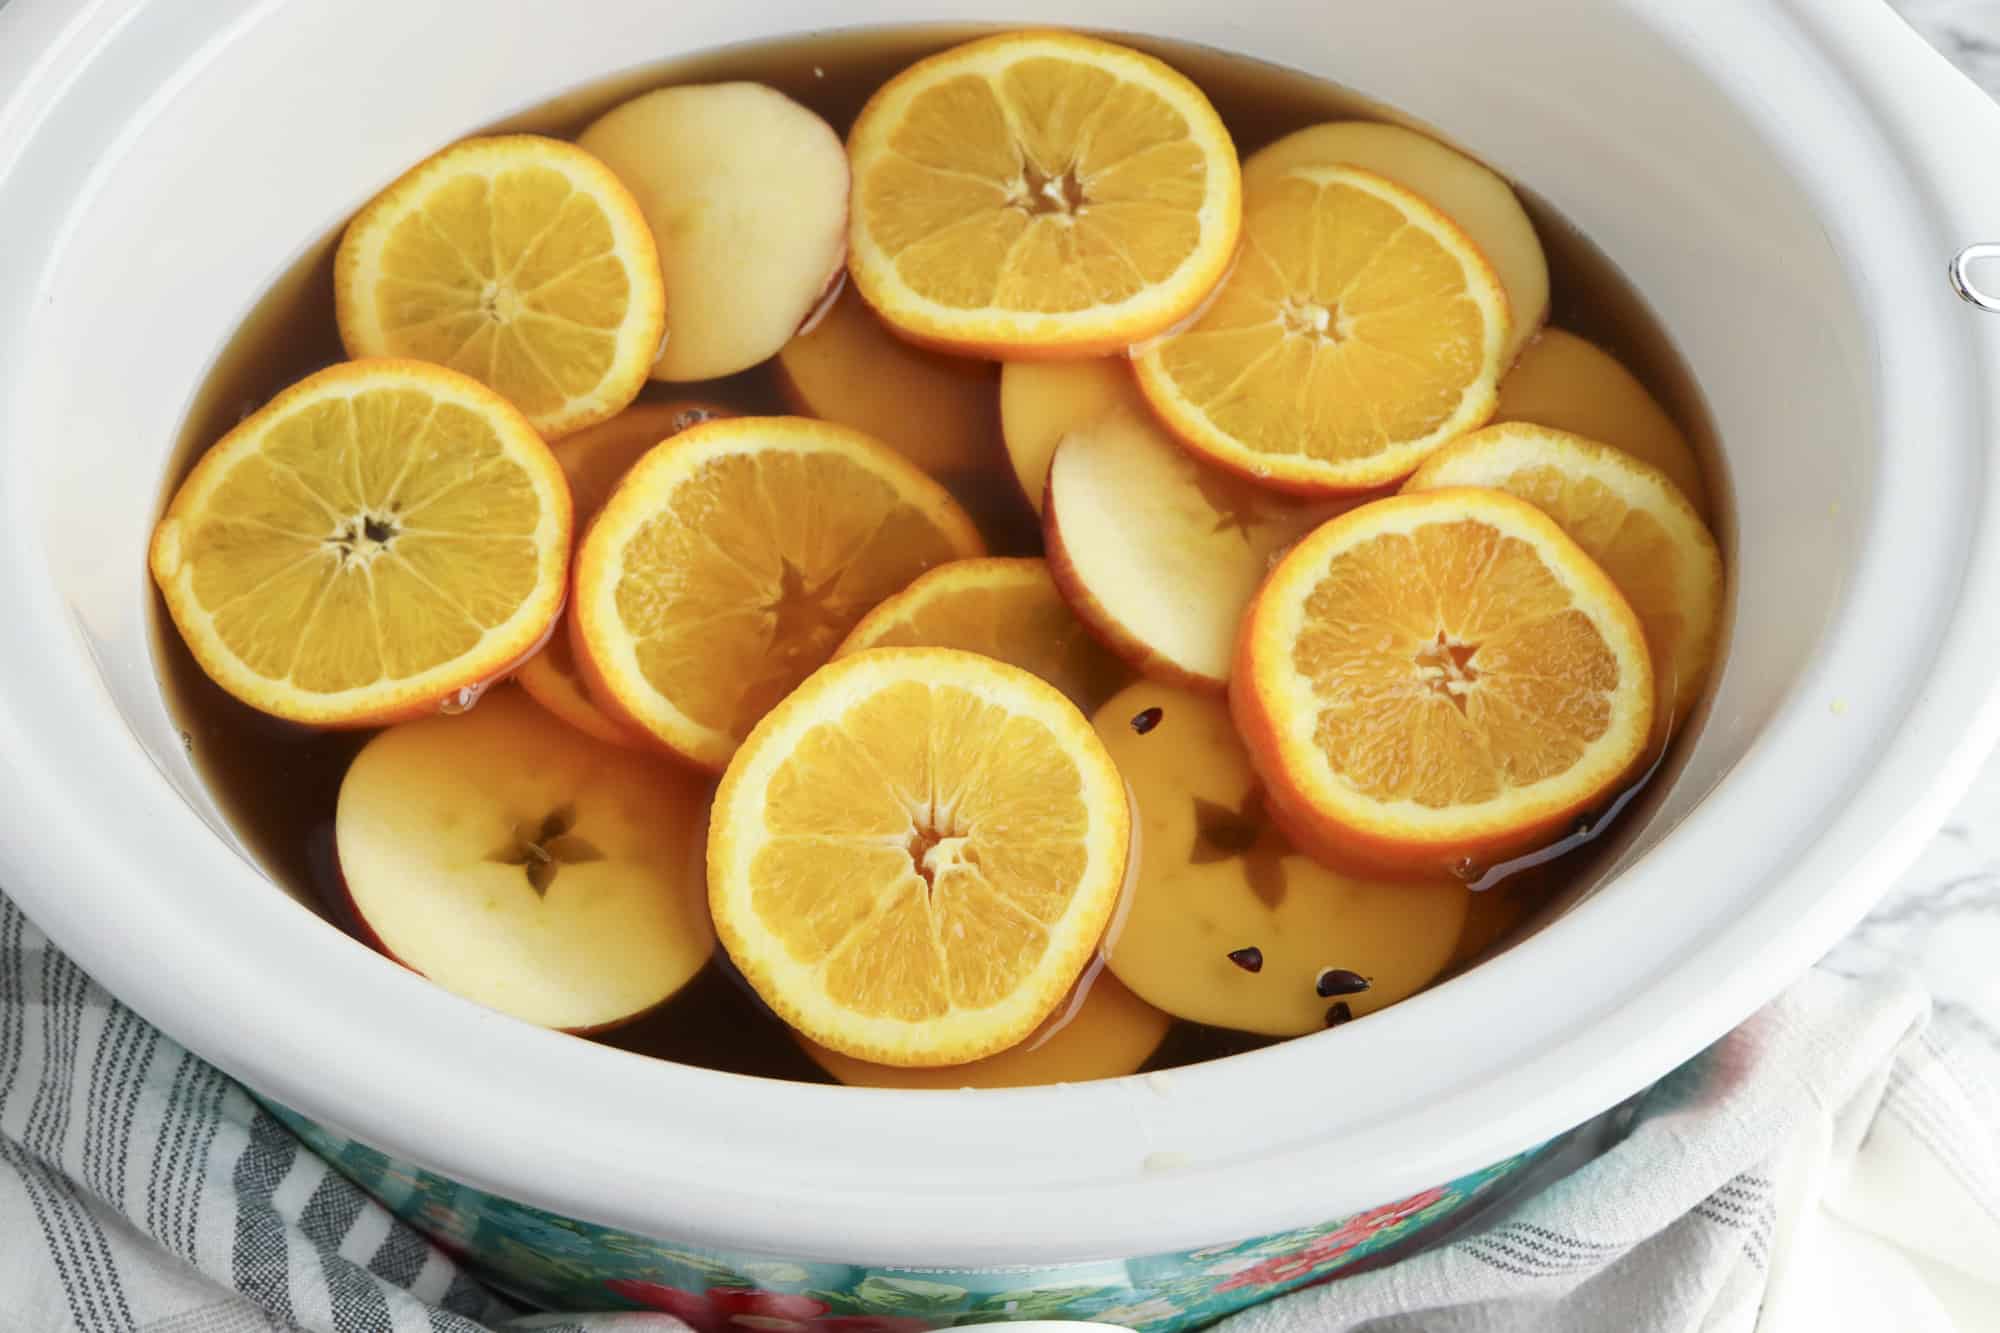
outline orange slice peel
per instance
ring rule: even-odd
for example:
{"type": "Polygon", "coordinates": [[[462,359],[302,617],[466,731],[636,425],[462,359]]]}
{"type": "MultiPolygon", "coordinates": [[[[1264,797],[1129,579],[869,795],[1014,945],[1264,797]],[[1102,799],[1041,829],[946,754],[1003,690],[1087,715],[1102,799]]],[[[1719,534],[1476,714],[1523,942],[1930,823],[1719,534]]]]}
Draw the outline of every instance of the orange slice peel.
{"type": "Polygon", "coordinates": [[[601,162],[573,144],[532,134],[462,140],[418,164],[371,201],[346,229],[335,258],[336,314],[342,341],[351,357],[402,356],[447,365],[487,384],[516,405],[543,435],[553,438],[610,417],[631,402],[645,383],[665,330],[665,293],[655,241],[631,193],[601,162]]]}
{"type": "Polygon", "coordinates": [[[1458,225],[1419,196],[1373,173],[1347,166],[1297,166],[1259,179],[1246,197],[1242,253],[1214,297],[1190,325],[1140,347],[1134,362],[1140,387],[1160,419],[1195,453],[1268,487],[1305,494],[1352,494],[1399,481],[1441,444],[1487,421],[1494,409],[1511,323],[1504,289],[1482,253],[1458,225]]]}
{"type": "Polygon", "coordinates": [[[1653,675],[1641,623],[1613,582],[1552,519],[1520,499],[1492,490],[1453,488],[1378,500],[1332,520],[1304,539],[1275,569],[1244,619],[1230,693],[1231,708],[1276,818],[1291,838],[1334,863],[1423,874],[1447,871],[1470,881],[1494,861],[1543,845],[1629,780],[1646,753],[1654,706],[1653,675]]]}
{"type": "Polygon", "coordinates": [[[847,140],[853,177],[849,270],[863,298],[906,337],[958,352],[1014,358],[1100,356],[1161,332],[1196,308],[1229,265],[1241,219],[1240,173],[1233,144],[1213,106],[1191,81],[1154,57],[1096,38],[1059,31],[1030,31],[979,39],[915,63],[880,88],[857,118],[847,140]]]}
{"type": "Polygon", "coordinates": [[[627,474],[591,526],[577,554],[570,628],[573,649],[592,698],[607,714],[697,766],[719,772],[755,722],[823,662],[867,611],[934,565],[984,553],[978,531],[950,495],[890,448],[845,426],[794,417],[738,417],[699,424],[650,451],[627,474]]]}
{"type": "Polygon", "coordinates": [[[495,392],[456,372],[421,362],[380,359],[345,363],[317,373],[284,391],[212,446],[183,482],[152,536],[150,567],[177,627],[205,672],[236,698],[273,716],[320,727],[369,727],[465,706],[543,644],[562,609],[572,523],[570,492],[555,458],[527,420],[495,392]]]}
{"type": "Polygon", "coordinates": [[[813,1042],[860,1059],[897,1066],[957,1065],[991,1056],[1022,1041],[1060,1004],[1094,954],[1124,877],[1131,825],[1123,780],[1086,718],[1052,686],[1017,668],[949,648],[883,648],[840,659],[817,671],[763,719],[733,758],[715,797],[708,846],[709,902],[719,937],[744,977],[779,1016],[813,1042]]]}

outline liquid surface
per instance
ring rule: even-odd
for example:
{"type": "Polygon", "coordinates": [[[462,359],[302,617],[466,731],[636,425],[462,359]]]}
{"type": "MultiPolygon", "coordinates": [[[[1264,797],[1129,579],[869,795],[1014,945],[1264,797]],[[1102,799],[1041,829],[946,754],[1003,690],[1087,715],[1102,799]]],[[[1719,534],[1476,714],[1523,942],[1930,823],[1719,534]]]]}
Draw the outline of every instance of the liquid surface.
{"type": "MultiPolygon", "coordinates": [[[[360,934],[345,904],[333,853],[333,816],[342,776],[370,733],[312,733],[257,713],[224,694],[196,665],[155,597],[155,653],[168,702],[219,805],[263,869],[348,931],[360,934]]],[[[743,45],[658,65],[593,85],[487,127],[571,137],[607,108],[641,91],[671,84],[752,80],[772,85],[820,114],[842,134],[872,92],[910,62],[986,30],[921,27],[848,32],[743,45]]],[[[338,230],[312,244],[271,286],[215,361],[182,428],[161,506],[202,451],[287,384],[344,358],[334,321],[332,262],[338,230]]],[[[1723,473],[1701,398],[1667,335],[1610,260],[1521,182],[1514,183],[1547,254],[1553,291],[1550,323],[1592,340],[1617,356],[1665,404],[1701,455],[1725,552],[1734,547],[1723,473]]],[[[652,1056],[737,1073],[814,1082],[830,1082],[720,955],[692,983],[647,1017],[591,1039],[652,1056]]],[[[1298,128],[1335,118],[1402,120],[1395,112],[1334,84],[1210,49],[1121,34],[1106,34],[1167,60],[1201,86],[1225,121],[1242,156],[1298,128]]],[[[1609,817],[1508,874],[1487,874],[1446,977],[1490,955],[1545,905],[1602,870],[1609,817]]],[[[983,475],[952,487],[979,522],[994,555],[1040,555],[1040,529],[997,447],[983,475]]],[[[701,399],[749,413],[790,412],[768,363],[729,378],[697,384],[648,383],[640,401],[701,399]]],[[[1177,1021],[1145,1067],[1159,1070],[1256,1049],[1272,1039],[1177,1021]]],[[[1648,802],[1644,793],[1617,805],[1626,820],[1642,818],[1648,802]]],[[[1672,771],[1672,751],[1655,771],[1672,771]]]]}

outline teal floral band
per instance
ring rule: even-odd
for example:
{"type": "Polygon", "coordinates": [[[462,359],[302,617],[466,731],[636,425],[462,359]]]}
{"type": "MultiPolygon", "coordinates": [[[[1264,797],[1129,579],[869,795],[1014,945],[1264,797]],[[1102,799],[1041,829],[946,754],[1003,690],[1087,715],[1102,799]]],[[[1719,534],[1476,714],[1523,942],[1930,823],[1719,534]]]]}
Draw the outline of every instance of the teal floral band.
{"type": "Polygon", "coordinates": [[[1334,1274],[1450,1218],[1534,1156],[1535,1149],[1404,1199],[1327,1223],[1182,1253],[1044,1267],[931,1270],[858,1267],[698,1249],[571,1219],[464,1186],[328,1132],[284,1107],[265,1104],[311,1148],[494,1286],[539,1307],[561,1310],[651,1309],[674,1314],[700,1333],[730,1333],[747,1328],[824,1333],[910,1333],[999,1320],[1090,1319],[1152,1333],[1177,1333],[1334,1274]]]}

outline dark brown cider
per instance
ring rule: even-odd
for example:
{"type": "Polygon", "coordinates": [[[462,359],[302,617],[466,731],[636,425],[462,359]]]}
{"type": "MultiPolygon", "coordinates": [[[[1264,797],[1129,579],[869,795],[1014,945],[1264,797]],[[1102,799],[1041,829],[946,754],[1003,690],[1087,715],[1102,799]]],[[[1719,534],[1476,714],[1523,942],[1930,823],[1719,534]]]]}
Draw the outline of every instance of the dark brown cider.
{"type": "MultiPolygon", "coordinates": [[[[217,801],[264,870],[351,932],[334,858],[333,819],[341,777],[370,733],[316,733],[258,714],[222,692],[198,668],[155,597],[155,651],[167,700],[217,801]]],[[[672,84],[749,80],[771,85],[818,112],[842,135],[871,92],[912,61],[984,31],[925,26],[812,35],[736,46],[619,75],[485,127],[573,136],[603,111],[641,91],[672,84]]],[[[161,509],[197,456],[281,388],[344,357],[334,324],[331,269],[338,232],[316,239],[270,286],[217,357],[182,426],[161,509]]],[[[1516,184],[1547,253],[1552,285],[1551,323],[1595,341],[1618,357],[1673,414],[1701,456],[1725,556],[1735,547],[1731,510],[1712,429],[1698,392],[1663,329],[1608,258],[1520,182],[1516,184]]],[[[658,1057],[732,1072],[818,1082],[830,1082],[720,956],[671,1002],[635,1023],[591,1039],[658,1057]]],[[[1105,34],[1164,58],[1201,86],[1225,121],[1242,156],[1295,129],[1333,119],[1406,119],[1354,92],[1296,72],[1201,47],[1124,34],[1105,34]]],[[[1448,975],[1474,963],[1519,934],[1538,910],[1592,879],[1603,858],[1604,820],[1574,849],[1477,894],[1448,975]]],[[[993,555],[1040,554],[1039,528],[997,446],[987,477],[955,489],[983,528],[993,555]]],[[[649,384],[641,399],[702,399],[754,414],[789,411],[767,366],[706,384],[649,384]]],[[[1272,1040],[1178,1021],[1146,1066],[1164,1068],[1252,1050],[1272,1040]]],[[[1622,812],[1625,822],[1644,819],[1646,793],[1622,812]]]]}

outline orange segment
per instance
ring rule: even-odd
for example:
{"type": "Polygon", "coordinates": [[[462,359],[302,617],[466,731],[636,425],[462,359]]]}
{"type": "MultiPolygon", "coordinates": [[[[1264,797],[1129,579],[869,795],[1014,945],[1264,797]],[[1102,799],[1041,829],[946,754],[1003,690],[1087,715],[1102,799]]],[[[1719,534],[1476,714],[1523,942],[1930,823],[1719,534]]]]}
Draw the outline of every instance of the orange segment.
{"type": "Polygon", "coordinates": [[[1524,421],[1561,430],[1605,443],[1663,471],[1706,521],[1710,510],[1701,466],[1685,434],[1647,388],[1612,355],[1577,335],[1549,327],[1530,342],[1500,384],[1494,422],[1524,421]]]}
{"type": "Polygon", "coordinates": [[[777,1014],[812,1041],[862,1060],[904,1066],[953,1065],[983,1058],[1020,1042],[1057,1007],[1093,954],[1122,882],[1130,827],[1123,782],[1086,719],[1052,687],[1020,669],[951,649],[885,647],[841,659],[816,672],[760,722],[730,762],[714,801],[708,848],[709,901],[719,936],[742,974],[777,1014]]]}
{"type": "Polygon", "coordinates": [[[336,310],[342,341],[351,357],[404,356],[453,367],[496,389],[550,438],[608,418],[632,401],[643,386],[665,330],[665,296],[656,245],[632,195],[603,164],[574,145],[533,135],[511,135],[462,141],[419,164],[373,200],[348,226],[335,259],[336,310]]]}
{"type": "Polygon", "coordinates": [[[836,658],[875,647],[932,646],[963,649],[1020,667],[1053,684],[1081,708],[1092,708],[1115,688],[1127,673],[1119,660],[1101,646],[1071,612],[1043,559],[967,559],[937,567],[871,611],[840,644],[836,658]]]}
{"type": "Polygon", "coordinates": [[[1317,529],[1276,567],[1245,619],[1231,689],[1231,709],[1286,831],[1329,858],[1399,869],[1475,873],[1485,862],[1539,845],[1617,788],[1644,755],[1653,713],[1653,675],[1640,622],[1611,580],[1555,522],[1522,500],[1491,490],[1446,489],[1383,499],[1356,509],[1317,529]]]}
{"type": "Polygon", "coordinates": [[[571,641],[598,704],[696,765],[719,771],[757,720],[825,660],[869,609],[935,564],[983,553],[974,524],[943,489],[885,446],[847,427],[799,418],[741,418],[699,424],[649,453],[633,468],[600,513],[578,552],[571,641]]]}
{"type": "Polygon", "coordinates": [[[1564,432],[1512,422],[1476,431],[1438,453],[1405,484],[1406,492],[1461,486],[1488,487],[1520,497],[1552,517],[1617,584],[1644,626],[1660,694],[1655,725],[1658,740],[1697,703],[1715,653],[1723,589],[1723,563],[1717,546],[1691,505],[1663,472],[1608,446],[1564,432]]]}
{"type": "Polygon", "coordinates": [[[1103,354],[1159,332],[1191,312],[1226,269],[1240,226],[1240,180],[1234,145],[1213,108],[1195,84],[1153,57],[1097,39],[1064,32],[1019,32],[977,40],[920,61],[884,85],[858,116],[847,143],[854,178],[850,241],[850,272],[868,303],[909,337],[984,355],[1075,356],[1103,354]]]}
{"type": "Polygon", "coordinates": [[[556,460],[526,418],[492,391],[453,371],[413,361],[376,360],[346,363],[307,377],[248,418],[208,451],[183,483],[152,537],[150,565],[176,624],[209,677],[245,703],[276,716],[316,726],[373,726],[467,703],[542,643],[562,606],[572,520],[570,495],[556,460]]]}
{"type": "MultiPolygon", "coordinates": [[[[576,530],[581,533],[634,462],[656,444],[694,424],[732,414],[721,407],[695,402],[637,404],[611,419],[561,440],[555,452],[569,482],[574,505],[576,530]]],[[[641,738],[593,704],[575,660],[566,630],[558,628],[544,647],[519,668],[514,678],[534,701],[573,727],[605,742],[628,746],[640,744],[641,738]]]]}
{"type": "Polygon", "coordinates": [[[1128,1075],[1141,1068],[1171,1027],[1171,1017],[1137,997],[1108,971],[1101,970],[1079,982],[1078,990],[1036,1031],[1016,1045],[997,1054],[962,1065],[935,1067],[900,1067],[859,1060],[801,1038],[800,1044],[818,1065],[845,1085],[921,1089],[1008,1088],[1082,1082],[1128,1075]]]}
{"type": "Polygon", "coordinates": [[[1260,177],[1246,199],[1243,252],[1213,300],[1189,327],[1147,345],[1134,360],[1141,389],[1162,419],[1194,452],[1270,486],[1305,493],[1348,493],[1400,480],[1441,444],[1484,422],[1492,414],[1511,322],[1502,286],[1478,248],[1455,223],[1409,190],[1355,167],[1296,167],[1260,177]]]}

